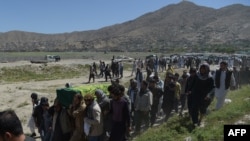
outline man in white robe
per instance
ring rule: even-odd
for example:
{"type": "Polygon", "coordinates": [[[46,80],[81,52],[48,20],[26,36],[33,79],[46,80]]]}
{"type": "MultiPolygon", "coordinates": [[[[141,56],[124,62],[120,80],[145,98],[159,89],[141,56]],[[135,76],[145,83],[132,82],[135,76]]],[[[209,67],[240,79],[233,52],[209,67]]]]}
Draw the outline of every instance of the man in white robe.
{"type": "Polygon", "coordinates": [[[233,74],[232,71],[229,70],[227,66],[228,65],[227,62],[223,61],[221,61],[220,64],[220,69],[218,70],[216,70],[215,74],[214,72],[215,89],[215,96],[217,101],[216,103],[215,110],[219,110],[223,105],[228,91],[230,87],[230,86],[235,87],[235,79],[233,74]]]}

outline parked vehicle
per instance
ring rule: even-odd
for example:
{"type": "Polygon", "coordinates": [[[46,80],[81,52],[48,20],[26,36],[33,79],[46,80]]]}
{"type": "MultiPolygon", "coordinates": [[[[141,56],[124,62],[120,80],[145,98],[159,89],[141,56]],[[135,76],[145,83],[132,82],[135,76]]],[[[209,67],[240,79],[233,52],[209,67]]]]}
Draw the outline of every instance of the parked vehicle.
{"type": "Polygon", "coordinates": [[[127,56],[121,55],[119,56],[117,56],[114,60],[114,62],[121,62],[119,61],[127,62],[131,62],[135,59],[127,56]]]}
{"type": "Polygon", "coordinates": [[[61,59],[59,55],[46,55],[44,59],[36,60],[30,60],[31,63],[42,63],[57,62],[61,60],[61,59]]]}
{"type": "Polygon", "coordinates": [[[49,62],[57,62],[61,60],[60,56],[56,55],[47,55],[45,56],[45,60],[47,60],[49,62]]]}

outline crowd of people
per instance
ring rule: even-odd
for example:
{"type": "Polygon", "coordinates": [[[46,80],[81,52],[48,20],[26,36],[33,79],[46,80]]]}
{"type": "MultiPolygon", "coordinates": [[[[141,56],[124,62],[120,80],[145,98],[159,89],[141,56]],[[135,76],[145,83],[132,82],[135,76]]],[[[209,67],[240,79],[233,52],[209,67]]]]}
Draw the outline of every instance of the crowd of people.
{"type": "MultiPolygon", "coordinates": [[[[157,68],[151,69],[139,62],[134,61],[129,84],[127,91],[124,85],[119,83],[119,79],[113,80],[108,88],[109,95],[104,93],[103,90],[97,89],[94,94],[87,94],[83,96],[81,93],[75,93],[72,103],[69,107],[65,107],[61,104],[59,99],[56,98],[52,106],[50,106],[48,98],[44,97],[38,98],[38,93],[32,93],[31,96],[33,107],[32,115],[28,123],[32,137],[37,136],[35,129],[37,128],[42,141],[124,141],[129,140],[132,131],[136,136],[142,132],[142,128],[146,129],[155,125],[157,118],[163,118],[166,123],[173,113],[183,116],[184,111],[187,109],[187,113],[195,127],[200,125],[207,112],[208,107],[214,98],[217,100],[213,110],[219,110],[223,105],[229,88],[236,88],[235,76],[233,71],[229,70],[226,61],[221,61],[219,70],[211,71],[208,63],[201,63],[198,68],[192,67],[180,74],[174,70],[170,63],[166,69],[165,78],[161,79],[158,73],[157,68]],[[145,67],[147,74],[145,79],[142,71],[145,67]]],[[[3,130],[4,113],[0,113],[0,127],[1,129],[0,138],[4,138],[11,137],[12,132],[8,137],[9,130],[3,130]]],[[[100,75],[105,76],[106,82],[108,78],[106,73],[108,65],[102,66],[104,62],[100,61],[100,75]]],[[[90,73],[89,82],[94,75],[97,75],[97,66],[90,66],[90,73]]],[[[109,70],[110,79],[116,75],[122,78],[121,71],[117,74],[109,70]]],[[[17,135],[23,134],[20,128],[12,134],[17,135]]],[[[119,69],[123,63],[118,63],[119,69]]],[[[66,87],[70,87],[69,83],[66,87]]]]}

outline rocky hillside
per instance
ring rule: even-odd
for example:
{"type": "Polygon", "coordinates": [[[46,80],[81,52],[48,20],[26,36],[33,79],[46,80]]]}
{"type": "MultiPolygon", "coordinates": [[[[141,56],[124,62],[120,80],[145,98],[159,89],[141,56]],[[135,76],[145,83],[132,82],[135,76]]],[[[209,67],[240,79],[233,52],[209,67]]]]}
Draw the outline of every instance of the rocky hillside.
{"type": "Polygon", "coordinates": [[[219,9],[215,9],[196,5],[191,2],[184,1],[179,3],[166,6],[158,10],[141,16],[136,19],[120,24],[118,24],[102,28],[98,30],[82,31],[69,33],[55,34],[47,34],[33,33],[21,31],[13,31],[4,33],[0,33],[0,50],[3,51],[83,51],[92,50],[99,51],[107,50],[118,51],[135,51],[156,50],[160,51],[167,50],[171,48],[194,47],[211,47],[220,45],[224,46],[247,47],[250,43],[250,7],[238,4],[225,7],[219,9]]]}

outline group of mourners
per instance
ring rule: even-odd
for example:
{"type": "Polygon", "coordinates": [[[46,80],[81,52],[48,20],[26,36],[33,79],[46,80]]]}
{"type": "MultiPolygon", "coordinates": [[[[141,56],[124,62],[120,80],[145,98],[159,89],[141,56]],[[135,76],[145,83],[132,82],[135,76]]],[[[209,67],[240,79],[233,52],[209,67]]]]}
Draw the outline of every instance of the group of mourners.
{"type": "Polygon", "coordinates": [[[98,74],[97,72],[98,66],[94,61],[92,65],[90,65],[89,74],[89,79],[88,83],[90,83],[92,79],[93,80],[92,82],[94,83],[97,76],[101,78],[104,77],[106,82],[109,80],[110,80],[115,77],[116,78],[122,78],[123,76],[123,62],[121,61],[115,61],[114,56],[112,60],[111,58],[111,64],[105,63],[104,61],[100,60],[99,63],[100,63],[99,66],[100,73],[98,74]]]}
{"type": "MultiPolygon", "coordinates": [[[[236,87],[235,79],[233,71],[229,70],[227,66],[227,62],[223,61],[220,64],[220,68],[214,71],[210,71],[210,66],[206,63],[200,64],[199,70],[192,66],[189,70],[184,70],[182,74],[177,73],[169,64],[166,72],[164,80],[160,79],[157,71],[154,71],[154,75],[148,75],[144,78],[142,68],[137,65],[135,76],[130,79],[129,85],[126,92],[125,86],[119,83],[119,79],[112,81],[108,88],[109,94],[105,94],[103,90],[97,89],[94,94],[87,94],[83,96],[79,93],[75,94],[71,105],[68,107],[63,106],[57,98],[54,100],[54,104],[50,107],[48,98],[42,96],[39,100],[37,93],[32,93],[31,97],[33,104],[33,113],[28,124],[32,133],[32,137],[36,136],[35,130],[37,127],[42,141],[124,141],[129,140],[132,131],[136,135],[140,134],[142,130],[154,126],[158,118],[162,118],[166,123],[173,113],[183,116],[184,111],[186,110],[194,126],[200,126],[203,118],[206,114],[209,106],[215,96],[217,101],[214,110],[219,110],[223,105],[228,91],[230,87],[236,87]]],[[[69,88],[69,84],[65,86],[69,88]]]]}

